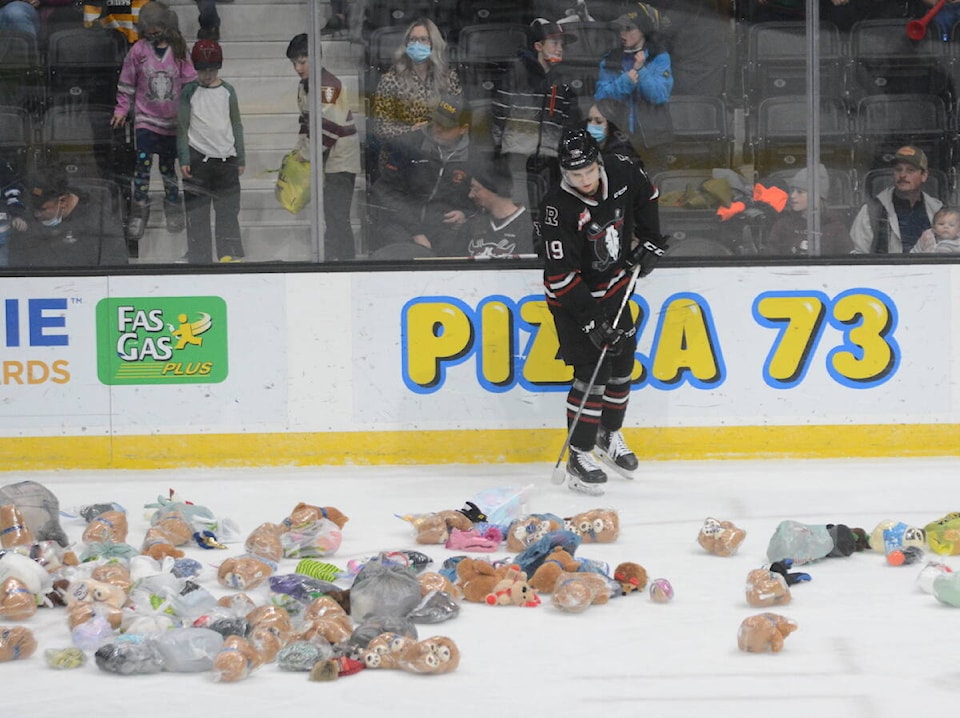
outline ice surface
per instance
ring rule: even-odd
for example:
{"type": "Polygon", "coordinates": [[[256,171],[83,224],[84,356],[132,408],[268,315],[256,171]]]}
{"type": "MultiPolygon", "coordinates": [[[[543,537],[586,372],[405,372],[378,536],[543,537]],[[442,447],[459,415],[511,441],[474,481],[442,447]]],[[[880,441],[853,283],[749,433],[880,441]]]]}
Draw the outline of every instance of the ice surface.
{"type": "MultiPolygon", "coordinates": [[[[918,714],[930,709],[953,709],[960,686],[960,663],[956,658],[960,613],[915,588],[921,564],[891,568],[877,552],[827,559],[803,566],[814,580],[792,587],[793,603],[775,610],[800,624],[779,654],[746,654],[736,650],[737,627],[745,617],[759,612],[744,601],[744,582],[748,571],[765,563],[767,543],[780,520],[845,524],[871,531],[881,520],[894,519],[919,526],[960,508],[960,459],[663,462],[643,465],[635,482],[612,478],[605,497],[585,497],[550,484],[551,465],[284,468],[121,472],[10,472],[0,476],[0,486],[29,478],[50,487],[64,507],[114,500],[130,512],[130,543],[138,546],[148,525],[141,507],[174,488],[182,498],[209,507],[217,516],[235,519],[243,537],[264,521],[280,522],[299,501],[341,508],[349,517],[338,554],[324,559],[340,565],[385,550],[418,548],[434,558],[434,568],[453,553],[440,546],[415,546],[411,525],[394,515],[459,508],[479,491],[534,483],[527,509],[566,516],[599,506],[618,510],[622,532],[616,544],[582,544],[576,555],[608,562],[636,561],[653,577],[669,578],[677,595],[670,604],[654,604],[646,594],[623,597],[580,614],[563,614],[546,601],[538,608],[498,607],[467,603],[452,622],[419,626],[420,636],[447,635],[457,643],[461,653],[460,669],[447,675],[421,676],[398,671],[368,670],[327,683],[310,682],[306,674],[285,672],[270,663],[239,684],[214,683],[209,673],[120,677],[99,671],[93,661],[74,671],[54,671],[44,665],[43,650],[70,645],[64,609],[43,609],[23,624],[35,631],[40,647],[30,660],[0,664],[0,717],[41,718],[79,711],[98,715],[161,716],[425,716],[491,715],[520,717],[590,715],[692,718],[696,716],[866,718],[918,714]],[[707,516],[732,521],[748,533],[737,554],[726,559],[705,553],[695,539],[707,516]]],[[[188,547],[187,554],[206,565],[200,581],[218,596],[228,592],[216,583],[215,564],[243,552],[242,541],[221,552],[188,547]]],[[[71,541],[79,541],[83,520],[62,520],[71,541]]],[[[279,571],[292,571],[297,561],[285,558],[279,571]]],[[[957,571],[960,558],[942,557],[957,571]]]]}

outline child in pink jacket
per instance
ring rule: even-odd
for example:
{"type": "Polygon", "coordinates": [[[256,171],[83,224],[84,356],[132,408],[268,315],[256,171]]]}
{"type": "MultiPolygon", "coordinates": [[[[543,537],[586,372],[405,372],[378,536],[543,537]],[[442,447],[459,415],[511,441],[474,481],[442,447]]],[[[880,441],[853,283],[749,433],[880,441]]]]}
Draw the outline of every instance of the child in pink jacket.
{"type": "Polygon", "coordinates": [[[140,39],[131,48],[125,59],[118,82],[117,102],[112,123],[113,128],[123,126],[132,110],[135,131],[136,157],[133,179],[133,199],[127,231],[128,240],[135,241],[142,237],[149,215],[148,189],[154,154],[158,156],[164,189],[164,204],[167,232],[182,232],[185,223],[175,166],[177,155],[177,118],[182,87],[198,77],[186,50],[186,43],[180,32],[176,14],[162,2],[150,2],[141,9],[138,24],[140,39]]]}

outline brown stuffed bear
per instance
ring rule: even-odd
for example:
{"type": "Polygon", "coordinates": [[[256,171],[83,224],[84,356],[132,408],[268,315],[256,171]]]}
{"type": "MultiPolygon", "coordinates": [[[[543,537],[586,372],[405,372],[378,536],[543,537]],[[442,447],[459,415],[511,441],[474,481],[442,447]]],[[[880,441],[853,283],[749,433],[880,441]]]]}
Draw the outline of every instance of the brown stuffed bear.
{"type": "Polygon", "coordinates": [[[243,638],[235,635],[230,635],[224,641],[222,648],[215,657],[213,663],[213,679],[220,682],[235,682],[246,679],[251,673],[263,664],[262,656],[253,645],[243,638]]]}
{"type": "Polygon", "coordinates": [[[564,573],[576,573],[579,569],[580,565],[573,555],[558,546],[547,556],[542,564],[538,567],[529,580],[531,586],[540,593],[547,594],[552,592],[559,576],[564,573]]]}
{"type": "Polygon", "coordinates": [[[294,628],[288,611],[282,607],[270,605],[262,605],[249,612],[246,617],[251,631],[256,628],[262,628],[270,631],[279,637],[283,646],[291,639],[294,633],[294,628]]]}
{"type": "Polygon", "coordinates": [[[37,603],[36,596],[32,593],[24,582],[14,577],[9,577],[0,584],[0,618],[12,620],[25,620],[33,616],[37,610],[37,603]]]}
{"type": "Polygon", "coordinates": [[[5,504],[0,507],[0,545],[5,548],[24,545],[30,545],[34,541],[32,533],[27,526],[19,508],[14,504],[5,504]]]}
{"type": "Polygon", "coordinates": [[[255,588],[264,583],[274,572],[274,567],[260,558],[249,555],[227,558],[220,566],[218,570],[218,581],[223,587],[241,590],[247,590],[255,588]]]}
{"type": "Polygon", "coordinates": [[[260,525],[249,534],[245,542],[245,550],[248,554],[262,558],[277,564],[283,557],[283,550],[281,538],[284,528],[277,524],[267,522],[260,525]]]}
{"type": "Polygon", "coordinates": [[[86,543],[105,543],[109,542],[116,543],[125,543],[128,532],[127,516],[123,511],[104,511],[92,519],[87,526],[82,535],[82,541],[86,543]]]}
{"type": "Polygon", "coordinates": [[[367,668],[382,669],[400,669],[400,659],[403,653],[416,643],[415,639],[391,632],[385,632],[372,639],[363,653],[362,659],[367,668]]]}
{"type": "Polygon", "coordinates": [[[527,607],[534,607],[539,606],[541,602],[537,592],[528,584],[526,574],[515,565],[508,567],[505,575],[493,588],[490,593],[486,596],[485,601],[488,605],[513,605],[527,607]]]}
{"type": "Polygon", "coordinates": [[[421,591],[421,596],[425,596],[434,591],[443,591],[455,599],[462,598],[462,592],[460,588],[453,583],[446,577],[436,572],[427,571],[417,576],[421,591]]]}
{"type": "Polygon", "coordinates": [[[522,551],[551,532],[563,529],[563,523],[558,518],[547,515],[532,514],[515,520],[509,525],[506,538],[508,551],[517,553],[522,551]]]}
{"type": "Polygon", "coordinates": [[[449,538],[451,530],[467,531],[473,528],[474,524],[468,517],[459,511],[449,510],[443,510],[437,512],[407,517],[413,525],[416,531],[416,542],[423,545],[444,544],[449,538]]]}
{"type": "Polygon", "coordinates": [[[353,626],[350,617],[346,615],[333,615],[314,618],[297,633],[293,640],[313,642],[316,637],[321,637],[332,645],[348,640],[353,632],[353,626]]]}
{"type": "Polygon", "coordinates": [[[421,674],[437,674],[448,673],[458,668],[460,657],[459,649],[449,637],[437,636],[416,643],[404,650],[399,661],[399,667],[404,671],[421,674]]]}
{"type": "Polygon", "coordinates": [[[747,601],[750,606],[757,607],[764,607],[789,604],[792,598],[790,590],[783,574],[761,568],[752,570],[748,574],[745,588],[747,601]]]}
{"type": "Polygon", "coordinates": [[[467,557],[461,560],[456,566],[457,584],[462,590],[464,599],[468,601],[482,603],[486,601],[487,596],[493,592],[495,586],[503,579],[507,572],[507,566],[494,567],[489,561],[467,557]]]}
{"type": "Polygon", "coordinates": [[[785,638],[798,628],[796,622],[779,614],[769,613],[763,613],[746,618],[741,624],[738,631],[738,647],[741,651],[750,652],[763,652],[770,651],[775,653],[782,650],[785,638]]]}
{"type": "Polygon", "coordinates": [[[19,626],[13,627],[0,627],[0,662],[26,659],[34,653],[37,647],[37,642],[32,630],[19,626]]]}
{"type": "Polygon", "coordinates": [[[314,506],[301,502],[295,506],[287,520],[291,528],[300,528],[314,523],[324,518],[328,519],[342,529],[350,518],[344,514],[337,508],[331,506],[323,507],[314,506]]]}
{"type": "Polygon", "coordinates": [[[619,518],[617,512],[612,509],[593,509],[564,519],[564,529],[572,532],[580,536],[583,543],[612,543],[619,537],[619,518]]]}
{"type": "Polygon", "coordinates": [[[128,594],[133,586],[133,582],[128,568],[120,563],[109,563],[96,567],[91,574],[91,579],[116,586],[128,594]]]}
{"type": "Polygon", "coordinates": [[[146,533],[141,549],[141,553],[160,561],[167,556],[175,558],[180,558],[184,556],[184,552],[175,547],[187,544],[192,537],[194,532],[190,523],[177,509],[165,509],[157,512],[152,520],[152,526],[146,533]]]}
{"type": "Polygon", "coordinates": [[[322,595],[312,601],[305,610],[303,618],[304,623],[308,623],[318,618],[327,617],[335,617],[348,615],[348,612],[342,604],[330,596],[322,595]]]}
{"type": "Polygon", "coordinates": [[[747,533],[729,521],[722,521],[708,516],[704,521],[698,535],[698,543],[707,551],[717,556],[726,557],[736,554],[747,533]]]}
{"type": "Polygon", "coordinates": [[[559,575],[552,593],[552,601],[554,606],[566,612],[579,613],[585,610],[592,605],[600,605],[608,603],[610,596],[610,585],[606,579],[599,574],[587,571],[575,573],[563,573],[559,575]]]}
{"type": "Polygon", "coordinates": [[[643,591],[646,586],[648,578],[647,573],[643,566],[637,563],[631,562],[622,562],[616,567],[613,577],[621,585],[622,595],[627,595],[635,591],[643,591]]]}

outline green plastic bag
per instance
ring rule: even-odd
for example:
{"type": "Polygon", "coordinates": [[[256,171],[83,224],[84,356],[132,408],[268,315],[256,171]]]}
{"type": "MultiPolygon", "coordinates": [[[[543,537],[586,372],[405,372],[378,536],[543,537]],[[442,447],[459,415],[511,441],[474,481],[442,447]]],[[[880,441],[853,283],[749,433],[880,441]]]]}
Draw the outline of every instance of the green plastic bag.
{"type": "Polygon", "coordinates": [[[296,151],[291,151],[284,156],[281,165],[275,188],[275,196],[282,206],[292,214],[297,214],[309,203],[311,192],[311,166],[310,162],[302,160],[296,151]]]}

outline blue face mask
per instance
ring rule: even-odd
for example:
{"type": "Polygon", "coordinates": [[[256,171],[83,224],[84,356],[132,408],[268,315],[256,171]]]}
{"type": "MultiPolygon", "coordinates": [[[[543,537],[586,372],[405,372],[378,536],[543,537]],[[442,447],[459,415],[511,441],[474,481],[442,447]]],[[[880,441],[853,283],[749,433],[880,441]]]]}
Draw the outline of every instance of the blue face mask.
{"type": "Polygon", "coordinates": [[[432,47],[428,45],[424,45],[419,43],[412,42],[407,44],[406,49],[407,56],[415,63],[419,64],[427,60],[430,56],[432,52],[432,47]]]}
{"type": "Polygon", "coordinates": [[[607,129],[605,126],[589,123],[586,128],[588,132],[598,143],[605,141],[607,134],[607,129]]]}

